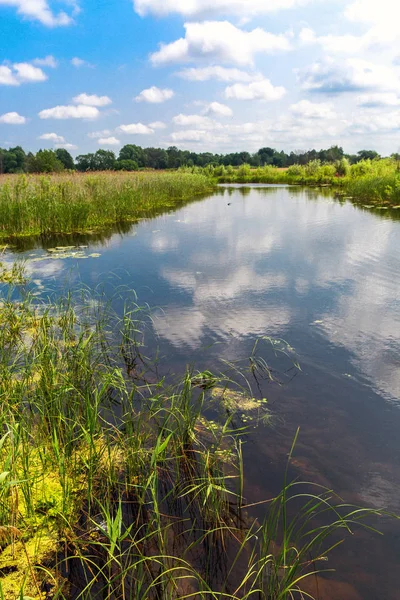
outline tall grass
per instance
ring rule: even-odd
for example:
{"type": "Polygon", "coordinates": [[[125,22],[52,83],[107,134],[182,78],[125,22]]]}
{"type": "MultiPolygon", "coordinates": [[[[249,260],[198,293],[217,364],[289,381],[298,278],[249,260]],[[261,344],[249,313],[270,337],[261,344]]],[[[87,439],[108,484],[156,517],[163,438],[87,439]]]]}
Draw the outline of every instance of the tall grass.
{"type": "MultiPolygon", "coordinates": [[[[352,166],[344,159],[334,164],[322,164],[318,159],[305,165],[293,165],[286,169],[280,169],[270,166],[253,169],[248,165],[243,165],[239,168],[225,167],[207,167],[203,170],[207,175],[216,178],[219,183],[256,183],[319,186],[332,186],[339,194],[350,197],[353,201],[363,203],[367,202],[374,206],[400,206],[400,172],[398,166],[398,162],[392,159],[370,160],[364,160],[352,166]]],[[[198,169],[193,170],[197,173],[202,171],[198,169]]]]}
{"type": "Polygon", "coordinates": [[[111,225],[154,215],[177,207],[181,202],[211,190],[213,185],[208,177],[202,174],[154,173],[127,174],[110,172],[98,174],[77,174],[45,176],[4,176],[0,178],[0,238],[25,235],[43,235],[55,233],[66,233],[99,229],[111,225]]]}
{"type": "Polygon", "coordinates": [[[177,381],[149,377],[157,371],[143,353],[144,326],[149,315],[136,304],[127,305],[122,317],[115,314],[105,296],[68,295],[56,301],[38,301],[22,288],[17,298],[13,288],[1,296],[0,309],[0,597],[9,600],[20,598],[170,600],[177,598],[237,599],[260,598],[273,600],[295,598],[320,563],[325,566],[327,552],[338,543],[337,533],[349,533],[351,528],[371,512],[336,504],[333,493],[318,489],[316,494],[284,477],[282,493],[265,504],[265,523],[254,521],[245,497],[246,482],[241,449],[244,427],[233,424],[231,399],[252,401],[227,375],[188,371],[177,381]],[[230,391],[229,411],[215,390],[230,391]],[[214,421],[205,418],[213,406],[214,421]]]}

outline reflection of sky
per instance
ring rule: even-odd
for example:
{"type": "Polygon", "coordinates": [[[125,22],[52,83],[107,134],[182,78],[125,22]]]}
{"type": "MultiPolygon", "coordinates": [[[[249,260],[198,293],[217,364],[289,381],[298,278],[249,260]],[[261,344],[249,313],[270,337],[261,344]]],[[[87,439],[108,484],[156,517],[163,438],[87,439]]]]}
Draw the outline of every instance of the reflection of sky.
{"type": "MultiPolygon", "coordinates": [[[[238,340],[267,334],[284,336],[302,354],[314,361],[328,361],[333,347],[346,349],[355,369],[372,380],[377,388],[393,398],[400,397],[400,371],[398,365],[400,330],[400,259],[398,251],[400,244],[400,224],[359,210],[348,204],[343,206],[327,198],[318,198],[317,192],[277,188],[240,191],[230,189],[202,202],[196,202],[172,214],[139,224],[129,236],[114,235],[100,250],[101,258],[81,261],[51,259],[28,263],[28,272],[33,278],[58,280],[79,272],[83,284],[96,285],[113,273],[117,285],[127,285],[136,290],[140,301],[162,308],[154,322],[157,332],[165,342],[177,348],[188,347],[193,351],[212,341],[234,337],[238,340]]],[[[29,256],[44,256],[39,250],[29,256]]]]}
{"type": "MultiPolygon", "coordinates": [[[[391,221],[347,204],[342,205],[314,190],[280,189],[242,190],[231,189],[167,215],[133,226],[130,233],[91,242],[86,254],[101,253],[101,257],[83,260],[51,258],[44,249],[25,253],[24,257],[46,259],[28,263],[28,272],[37,283],[65,289],[68,281],[98,287],[111,280],[105,287],[111,293],[118,286],[136,290],[139,303],[154,306],[153,326],[159,336],[160,354],[165,357],[173,370],[195,360],[198,368],[223,369],[217,360],[249,357],[256,337],[266,335],[283,337],[294,348],[304,371],[283,388],[261,384],[279,420],[279,428],[255,431],[251,443],[244,446],[250,457],[246,462],[247,485],[251,485],[256,500],[265,500],[265,490],[276,484],[279,490],[282,471],[297,426],[302,427],[295,454],[300,476],[337,490],[347,501],[375,506],[383,505],[400,512],[400,445],[398,441],[400,414],[394,401],[400,399],[400,221],[391,221]]],[[[351,583],[356,570],[371,574],[373,581],[360,596],[366,600],[382,597],[389,598],[398,564],[399,530],[397,526],[377,544],[374,538],[369,556],[362,539],[353,559],[345,554],[341,568],[351,583]],[[388,557],[393,557],[394,568],[387,565],[388,557]]],[[[269,360],[267,344],[259,352],[269,360]]]]}

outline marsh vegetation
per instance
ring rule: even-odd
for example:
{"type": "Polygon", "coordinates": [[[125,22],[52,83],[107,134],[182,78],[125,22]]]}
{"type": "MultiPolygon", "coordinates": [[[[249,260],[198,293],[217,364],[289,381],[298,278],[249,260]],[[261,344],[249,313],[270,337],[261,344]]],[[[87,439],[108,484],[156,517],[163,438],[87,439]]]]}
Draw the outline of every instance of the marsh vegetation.
{"type": "Polygon", "coordinates": [[[141,218],[150,217],[178,207],[183,202],[210,191],[213,185],[209,177],[201,174],[166,173],[103,173],[94,175],[73,173],[48,176],[11,175],[0,177],[0,238],[61,233],[84,232],[103,229],[108,226],[126,222],[133,222],[141,218]]]}
{"type": "Polygon", "coordinates": [[[251,514],[251,499],[247,498],[242,448],[249,427],[271,417],[264,398],[253,397],[250,381],[255,368],[259,376],[263,376],[263,361],[252,355],[247,372],[200,373],[190,369],[173,379],[159,376],[159,365],[146,355],[145,336],[149,313],[135,303],[126,303],[124,313],[118,317],[106,296],[82,290],[51,301],[34,298],[23,285],[4,286],[0,306],[0,454],[2,467],[0,477],[0,597],[9,600],[20,598],[97,599],[253,598],[284,599],[303,597],[299,590],[312,591],[316,573],[325,570],[328,553],[372,513],[342,504],[331,491],[289,480],[283,473],[283,492],[265,502],[265,521],[259,521],[251,514]]]}

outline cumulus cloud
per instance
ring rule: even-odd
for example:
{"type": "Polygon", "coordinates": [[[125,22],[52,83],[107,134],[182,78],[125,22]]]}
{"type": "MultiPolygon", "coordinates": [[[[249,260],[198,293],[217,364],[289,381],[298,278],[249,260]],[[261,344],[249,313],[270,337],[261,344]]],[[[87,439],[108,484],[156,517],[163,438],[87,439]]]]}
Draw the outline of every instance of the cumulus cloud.
{"type": "Polygon", "coordinates": [[[388,25],[390,29],[394,26],[398,29],[398,23],[400,19],[400,5],[392,0],[380,0],[380,2],[376,2],[373,0],[355,0],[345,7],[345,17],[351,21],[359,23],[376,24],[381,24],[388,25]]]}
{"type": "Polygon", "coordinates": [[[159,130],[164,129],[167,127],[165,123],[161,121],[156,121],[149,124],[149,126],[150,128],[155,130],[157,129],[159,130]]]}
{"type": "Polygon", "coordinates": [[[144,16],[148,14],[153,14],[159,16],[166,16],[170,14],[179,14],[185,17],[193,18],[198,17],[203,18],[212,16],[219,17],[227,15],[233,15],[247,18],[247,17],[270,13],[285,9],[289,9],[304,5],[311,0],[274,0],[269,2],[265,0],[158,0],[133,0],[135,10],[139,15],[144,16]]]}
{"type": "Polygon", "coordinates": [[[372,42],[368,35],[357,36],[352,34],[338,35],[333,35],[317,36],[314,30],[308,28],[304,28],[300,31],[299,38],[301,45],[308,46],[317,44],[321,46],[324,51],[329,54],[343,53],[352,54],[357,54],[368,47],[372,42]]]}
{"type": "Polygon", "coordinates": [[[198,115],[194,114],[190,115],[179,114],[173,118],[173,123],[178,126],[185,127],[196,127],[204,129],[208,128],[208,129],[213,127],[215,122],[206,116],[198,115]]]}
{"type": "Polygon", "coordinates": [[[363,114],[358,113],[353,120],[348,122],[347,125],[351,133],[363,135],[368,134],[377,134],[394,132],[398,132],[400,129],[400,110],[396,110],[385,114],[377,114],[373,115],[369,112],[363,114]]]}
{"type": "Polygon", "coordinates": [[[154,134],[154,129],[148,126],[141,123],[131,123],[133,124],[122,125],[118,127],[118,131],[126,134],[135,135],[149,135],[154,134]]]}
{"type": "Polygon", "coordinates": [[[356,59],[352,58],[337,62],[332,59],[326,59],[325,61],[317,62],[303,69],[297,70],[298,79],[303,89],[315,92],[334,94],[367,90],[376,91],[381,91],[400,90],[400,83],[399,78],[392,68],[383,65],[379,65],[360,59],[356,59]]]}
{"type": "Polygon", "coordinates": [[[183,69],[175,74],[185,80],[192,81],[202,82],[214,79],[228,83],[229,82],[249,82],[258,80],[263,78],[261,74],[248,72],[235,68],[230,68],[219,66],[197,67],[183,69]]]}
{"type": "Polygon", "coordinates": [[[4,114],[0,116],[0,124],[20,125],[25,124],[27,120],[25,117],[20,115],[16,112],[10,112],[4,114]]]}
{"type": "Polygon", "coordinates": [[[154,66],[183,62],[194,61],[202,58],[215,61],[232,63],[244,66],[253,64],[255,55],[261,53],[271,54],[280,51],[287,51],[291,49],[289,35],[283,34],[273,34],[258,28],[251,31],[245,31],[236,27],[228,21],[207,21],[199,23],[185,23],[185,38],[181,38],[169,44],[161,44],[159,51],[151,54],[150,59],[154,66]]]}
{"type": "Polygon", "coordinates": [[[29,19],[40,21],[44,25],[50,27],[64,26],[69,25],[73,22],[72,17],[63,11],[56,14],[52,12],[47,1],[45,0],[0,0],[0,7],[3,6],[13,7],[17,9],[18,14],[29,19]]]}
{"type": "Polygon", "coordinates": [[[143,102],[157,104],[162,103],[174,97],[174,91],[170,89],[161,89],[155,86],[151,86],[153,87],[143,90],[135,99],[136,102],[143,102]]]}
{"type": "Polygon", "coordinates": [[[18,86],[22,83],[27,83],[42,82],[47,80],[47,75],[38,67],[36,67],[29,63],[15,63],[11,65],[0,65],[0,85],[18,86]]]}
{"type": "Polygon", "coordinates": [[[42,119],[56,119],[60,120],[67,119],[95,119],[99,117],[100,113],[97,107],[81,105],[62,105],[40,111],[38,116],[42,119]]]}
{"type": "Polygon", "coordinates": [[[73,57],[70,62],[73,66],[77,68],[85,67],[92,68],[95,66],[85,60],[78,57],[73,57]]]}
{"type": "Polygon", "coordinates": [[[307,100],[303,100],[299,102],[290,106],[290,112],[294,115],[301,118],[312,119],[333,119],[337,116],[334,110],[334,107],[332,103],[314,103],[307,100]]]}
{"type": "Polygon", "coordinates": [[[202,130],[187,130],[183,131],[175,132],[171,134],[171,138],[174,142],[178,142],[187,141],[196,142],[205,141],[208,135],[208,133],[202,130]]]}
{"type": "Polygon", "coordinates": [[[61,143],[55,144],[56,149],[57,148],[62,148],[68,150],[74,150],[78,149],[78,147],[77,145],[65,142],[63,143],[61,143]]]}
{"type": "Polygon", "coordinates": [[[205,114],[215,115],[225,117],[229,117],[233,116],[233,112],[231,108],[226,105],[222,104],[218,102],[211,102],[205,109],[205,114]]]}
{"type": "Polygon", "coordinates": [[[272,101],[281,99],[286,93],[285,88],[280,86],[274,86],[269,79],[263,79],[265,80],[250,83],[248,84],[238,83],[226,88],[225,93],[226,98],[230,99],[245,100],[257,100],[272,101]]]}
{"type": "Polygon", "coordinates": [[[47,75],[39,68],[32,65],[28,63],[16,63],[13,65],[13,69],[16,73],[17,80],[22,83],[23,82],[41,82],[47,80],[47,75]]]}
{"type": "Polygon", "coordinates": [[[58,67],[58,63],[56,59],[51,55],[49,55],[43,58],[37,58],[32,61],[34,65],[40,66],[54,68],[58,67]]]}
{"type": "Polygon", "coordinates": [[[373,108],[393,106],[400,106],[400,98],[399,94],[387,92],[389,93],[384,93],[366,94],[362,95],[357,98],[357,105],[361,107],[368,108],[373,108]]]}
{"type": "Polygon", "coordinates": [[[98,144],[101,145],[109,145],[113,146],[120,145],[120,139],[119,141],[116,137],[110,136],[112,137],[102,138],[98,139],[98,144]]]}
{"type": "Polygon", "coordinates": [[[38,139],[49,141],[51,141],[57,144],[61,144],[65,143],[65,138],[55,133],[46,133],[41,135],[38,139]]]}
{"type": "Polygon", "coordinates": [[[83,93],[73,98],[74,103],[87,106],[100,107],[106,106],[112,104],[112,100],[107,96],[90,95],[83,93]]]}
{"type": "Polygon", "coordinates": [[[110,136],[112,132],[110,130],[104,129],[106,130],[91,132],[87,134],[89,138],[93,139],[104,138],[110,136]]]}

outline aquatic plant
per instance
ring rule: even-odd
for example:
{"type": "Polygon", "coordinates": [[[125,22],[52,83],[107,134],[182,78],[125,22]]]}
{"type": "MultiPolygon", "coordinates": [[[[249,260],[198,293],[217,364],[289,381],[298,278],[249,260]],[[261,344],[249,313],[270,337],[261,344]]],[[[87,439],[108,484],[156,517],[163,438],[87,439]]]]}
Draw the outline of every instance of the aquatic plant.
{"type": "Polygon", "coordinates": [[[209,177],[202,174],[186,174],[169,172],[157,173],[148,172],[136,173],[111,173],[83,174],[73,173],[48,176],[5,176],[0,179],[0,237],[8,238],[26,235],[48,235],[54,233],[82,232],[104,228],[111,225],[152,216],[177,207],[183,202],[212,190],[213,184],[209,177]]]}

